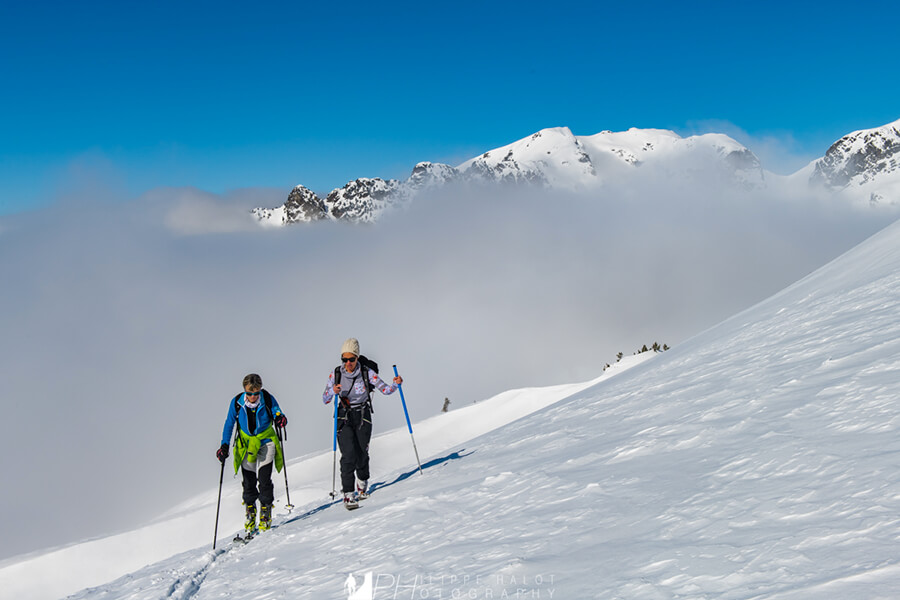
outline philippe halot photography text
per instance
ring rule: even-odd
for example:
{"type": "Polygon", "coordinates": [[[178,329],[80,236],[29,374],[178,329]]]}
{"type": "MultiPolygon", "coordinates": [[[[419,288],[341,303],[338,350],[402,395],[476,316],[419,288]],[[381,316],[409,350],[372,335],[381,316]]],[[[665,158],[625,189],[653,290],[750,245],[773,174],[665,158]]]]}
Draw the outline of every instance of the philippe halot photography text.
{"type": "Polygon", "coordinates": [[[496,574],[490,575],[444,574],[381,573],[367,572],[361,577],[350,574],[344,584],[348,600],[391,600],[472,599],[505,599],[514,600],[537,599],[553,599],[555,592],[555,575],[546,573],[524,574],[496,574]]]}

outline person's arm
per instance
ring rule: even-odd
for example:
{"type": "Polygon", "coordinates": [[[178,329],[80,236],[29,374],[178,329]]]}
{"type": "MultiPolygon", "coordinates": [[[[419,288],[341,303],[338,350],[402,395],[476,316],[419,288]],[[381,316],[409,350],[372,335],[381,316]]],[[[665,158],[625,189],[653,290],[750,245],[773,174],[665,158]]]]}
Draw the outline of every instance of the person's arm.
{"type": "Polygon", "coordinates": [[[335,390],[334,378],[334,374],[332,371],[329,375],[325,388],[323,395],[323,403],[327,405],[332,401],[335,394],[340,392],[335,390]]]}
{"type": "Polygon", "coordinates": [[[270,394],[270,396],[272,399],[272,412],[274,424],[277,427],[285,428],[287,424],[287,419],[280,407],[274,395],[270,394]]]}
{"type": "Polygon", "coordinates": [[[228,412],[224,426],[221,443],[224,444],[230,444],[237,418],[235,411],[235,402],[232,400],[229,404],[228,412]]]}
{"type": "Polygon", "coordinates": [[[389,384],[382,380],[378,374],[371,370],[369,370],[369,382],[385,395],[389,395],[395,392],[402,383],[402,378],[398,376],[394,378],[393,383],[389,384]]]}

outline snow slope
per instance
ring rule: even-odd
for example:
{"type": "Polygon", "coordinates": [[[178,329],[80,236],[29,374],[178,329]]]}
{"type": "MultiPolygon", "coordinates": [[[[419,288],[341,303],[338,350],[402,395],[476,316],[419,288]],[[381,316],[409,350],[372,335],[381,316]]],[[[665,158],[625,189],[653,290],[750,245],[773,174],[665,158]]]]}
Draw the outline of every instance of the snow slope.
{"type": "MultiPolygon", "coordinates": [[[[211,547],[215,518],[217,487],[207,493],[188,500],[166,512],[157,521],[137,530],[24,557],[15,557],[0,564],[0,588],[19,597],[38,598],[57,598],[88,586],[100,584],[173,554],[201,546],[211,547]],[[42,576],[49,572],[56,574],[53,580],[42,576]]],[[[619,374],[653,356],[653,352],[627,357],[613,365],[598,378],[591,382],[507,391],[489,399],[427,419],[414,424],[417,447],[422,458],[448,453],[456,446],[544,407],[591,385],[619,374]]],[[[316,455],[289,460],[288,475],[292,502],[295,506],[318,505],[330,499],[333,456],[331,450],[316,455]]],[[[377,435],[372,439],[373,473],[407,469],[415,460],[409,433],[405,428],[377,435]]],[[[226,466],[219,530],[222,541],[226,544],[243,525],[239,476],[233,478],[229,460],[226,466]]],[[[331,426],[331,407],[318,407],[314,404],[306,409],[310,419],[318,416],[326,428],[331,426]]],[[[286,502],[282,474],[275,477],[276,489],[276,514],[286,502]]],[[[399,393],[389,397],[376,397],[375,403],[399,401],[399,393]]],[[[415,398],[408,398],[409,410],[415,415],[415,398]]],[[[217,465],[213,460],[209,475],[212,484],[217,465]]],[[[289,438],[285,445],[289,457],[291,444],[289,438]]]]}
{"type": "MultiPolygon", "coordinates": [[[[900,226],[899,222],[793,286],[678,347],[619,375],[579,389],[555,388],[546,407],[444,451],[422,450],[430,434],[416,432],[426,469],[421,476],[402,455],[410,448],[374,450],[394,461],[361,509],[352,513],[308,498],[277,528],[244,547],[196,548],[146,567],[110,583],[77,594],[74,598],[346,598],[350,576],[359,587],[356,598],[715,598],[730,599],[895,598],[900,585],[900,301],[900,226]]],[[[23,585],[4,573],[2,585],[23,585]]],[[[450,427],[439,427],[442,416],[430,421],[444,435],[450,427]]],[[[68,561],[47,565],[70,570],[68,561]]]]}

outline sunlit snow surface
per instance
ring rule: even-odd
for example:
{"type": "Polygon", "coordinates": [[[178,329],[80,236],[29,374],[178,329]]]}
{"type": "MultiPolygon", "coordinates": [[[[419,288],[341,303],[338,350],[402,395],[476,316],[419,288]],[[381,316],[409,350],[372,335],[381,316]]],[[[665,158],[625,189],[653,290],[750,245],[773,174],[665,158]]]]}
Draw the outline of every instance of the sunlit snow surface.
{"type": "MultiPolygon", "coordinates": [[[[206,545],[211,548],[216,506],[216,489],[174,507],[155,522],[133,531],[24,557],[15,557],[0,565],[0,590],[33,598],[58,598],[87,586],[100,584],[179,552],[206,545]]],[[[623,358],[592,382],[506,391],[489,399],[416,423],[415,428],[416,442],[426,470],[453,455],[458,445],[556,402],[595,383],[615,376],[653,356],[647,353],[623,358]]],[[[334,454],[330,451],[290,461],[288,471],[292,503],[297,507],[288,518],[292,519],[324,507],[323,503],[330,501],[333,479],[334,454]]],[[[415,460],[411,437],[406,428],[378,435],[372,440],[373,474],[384,473],[391,479],[372,479],[376,488],[405,475],[415,460]]],[[[227,544],[243,524],[240,478],[231,476],[230,461],[226,469],[219,527],[220,543],[227,544]]],[[[323,427],[331,428],[330,407],[315,406],[318,400],[308,409],[307,418],[320,418],[323,427]]],[[[284,476],[276,474],[276,514],[285,514],[284,476]]],[[[211,457],[209,472],[197,475],[210,477],[211,482],[219,477],[218,463],[211,457]]],[[[401,402],[398,393],[377,402],[401,402]]],[[[289,455],[292,442],[290,437],[285,443],[289,455]]]]}
{"type": "MultiPolygon", "coordinates": [[[[214,553],[210,543],[78,594],[74,598],[347,598],[349,576],[359,585],[356,598],[726,598],[731,599],[896,598],[900,582],[900,224],[896,224],[790,288],[668,352],[587,388],[551,389],[562,400],[491,431],[499,411],[460,411],[432,419],[416,434],[426,471],[418,475],[406,431],[390,434],[391,446],[373,447],[374,460],[392,466],[378,471],[375,493],[354,513],[328,504],[320,483],[316,500],[299,491],[302,503],[274,529],[244,547],[227,542],[236,525],[232,514],[214,553]],[[456,426],[439,427],[443,418],[483,421],[484,435],[438,452],[423,449],[430,437],[456,426]]],[[[316,470],[330,477],[330,453],[312,459],[316,470]]],[[[72,564],[61,560],[46,569],[64,576],[72,564]]],[[[299,469],[290,472],[300,491],[307,484],[299,469]]],[[[215,506],[204,509],[204,526],[212,527],[215,506]]]]}

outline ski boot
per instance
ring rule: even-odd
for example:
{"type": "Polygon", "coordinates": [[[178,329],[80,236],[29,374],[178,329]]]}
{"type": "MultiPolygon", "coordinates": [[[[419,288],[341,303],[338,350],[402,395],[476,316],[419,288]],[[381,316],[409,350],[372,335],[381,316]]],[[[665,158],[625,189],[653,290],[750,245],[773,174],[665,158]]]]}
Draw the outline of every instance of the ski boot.
{"type": "Polygon", "coordinates": [[[256,507],[256,503],[244,505],[246,509],[245,528],[247,535],[252,536],[257,530],[256,518],[257,514],[256,507]]]}
{"type": "Polygon", "coordinates": [[[344,507],[348,510],[353,510],[359,507],[355,492],[345,492],[343,500],[344,507]]]}
{"type": "Polygon", "coordinates": [[[357,481],[357,499],[362,500],[368,498],[369,494],[368,487],[368,480],[357,481]]]}
{"type": "Polygon", "coordinates": [[[265,531],[271,528],[271,515],[272,505],[263,505],[260,507],[259,524],[259,531],[265,531]]]}

